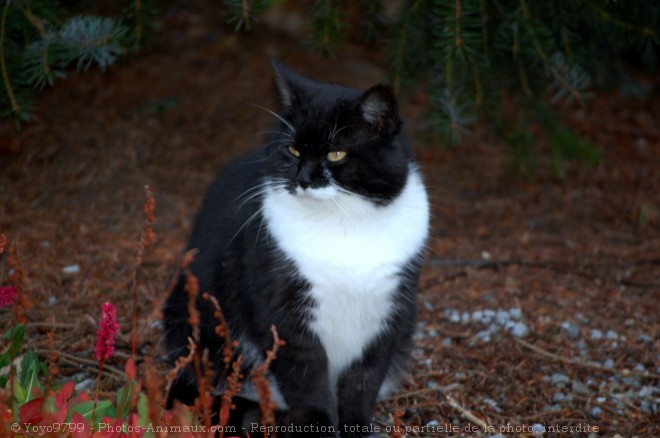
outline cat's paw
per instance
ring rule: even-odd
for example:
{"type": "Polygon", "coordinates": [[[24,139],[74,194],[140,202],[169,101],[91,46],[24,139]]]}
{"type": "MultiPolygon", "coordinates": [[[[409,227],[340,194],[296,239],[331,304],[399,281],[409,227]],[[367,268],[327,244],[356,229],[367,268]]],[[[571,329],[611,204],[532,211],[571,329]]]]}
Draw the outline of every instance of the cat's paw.
{"type": "Polygon", "coordinates": [[[332,423],[328,415],[320,409],[313,407],[293,407],[282,413],[278,420],[278,426],[281,428],[278,436],[285,437],[307,437],[330,438],[338,438],[339,434],[336,428],[332,423]]]}

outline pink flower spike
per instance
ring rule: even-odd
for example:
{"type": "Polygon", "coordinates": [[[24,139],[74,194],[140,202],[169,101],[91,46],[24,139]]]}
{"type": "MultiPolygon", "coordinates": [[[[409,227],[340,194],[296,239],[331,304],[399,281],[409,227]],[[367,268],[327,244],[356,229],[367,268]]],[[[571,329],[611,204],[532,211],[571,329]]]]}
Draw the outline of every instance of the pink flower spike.
{"type": "Polygon", "coordinates": [[[5,308],[12,306],[15,302],[18,294],[18,292],[16,288],[12,286],[0,286],[0,309],[5,308]]]}
{"type": "Polygon", "coordinates": [[[102,305],[102,316],[97,333],[97,341],[95,351],[97,361],[105,361],[113,354],[115,347],[115,337],[119,329],[119,326],[116,319],[116,310],[114,305],[110,302],[107,302],[102,305]]]}

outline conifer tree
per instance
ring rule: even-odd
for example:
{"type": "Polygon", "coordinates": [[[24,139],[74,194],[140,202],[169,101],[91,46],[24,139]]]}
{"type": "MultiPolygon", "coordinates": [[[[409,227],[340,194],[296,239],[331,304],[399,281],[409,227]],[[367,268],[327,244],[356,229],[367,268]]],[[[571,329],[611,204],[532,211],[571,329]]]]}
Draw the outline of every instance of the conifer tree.
{"type": "Polygon", "coordinates": [[[95,65],[104,71],[130,49],[137,49],[151,32],[154,16],[153,0],[133,0],[126,3],[123,17],[115,18],[76,14],[65,6],[71,3],[54,0],[4,0],[0,5],[0,83],[0,117],[13,116],[18,123],[32,120],[32,98],[34,91],[53,85],[57,80],[65,77],[69,69],[73,67],[83,71],[95,65]]]}

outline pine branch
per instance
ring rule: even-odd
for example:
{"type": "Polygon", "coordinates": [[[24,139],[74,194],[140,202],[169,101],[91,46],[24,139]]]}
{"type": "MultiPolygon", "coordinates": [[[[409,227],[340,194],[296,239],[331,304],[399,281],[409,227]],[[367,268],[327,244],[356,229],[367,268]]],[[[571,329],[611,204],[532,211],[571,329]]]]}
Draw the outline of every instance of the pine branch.
{"type": "Polygon", "coordinates": [[[11,111],[15,114],[21,114],[23,110],[18,103],[15,97],[10,81],[5,54],[5,34],[7,18],[10,5],[10,1],[6,1],[2,13],[0,24],[0,68],[7,95],[11,105],[11,111]]]}
{"type": "Polygon", "coordinates": [[[312,42],[316,49],[327,54],[333,54],[336,45],[345,38],[344,30],[345,24],[343,20],[343,14],[336,4],[338,0],[316,0],[313,7],[313,12],[314,18],[313,23],[312,42]]]}
{"type": "Polygon", "coordinates": [[[252,24],[256,19],[256,18],[267,6],[267,0],[225,0],[225,6],[230,10],[233,15],[229,22],[236,22],[235,31],[245,30],[249,32],[252,28],[252,24]]]}
{"type": "Polygon", "coordinates": [[[559,84],[565,89],[582,105],[584,105],[582,97],[578,90],[572,86],[550,61],[548,56],[540,43],[537,33],[529,24],[531,18],[528,5],[526,0],[520,0],[521,11],[526,21],[528,29],[532,39],[532,43],[537,53],[543,64],[559,84]]]}

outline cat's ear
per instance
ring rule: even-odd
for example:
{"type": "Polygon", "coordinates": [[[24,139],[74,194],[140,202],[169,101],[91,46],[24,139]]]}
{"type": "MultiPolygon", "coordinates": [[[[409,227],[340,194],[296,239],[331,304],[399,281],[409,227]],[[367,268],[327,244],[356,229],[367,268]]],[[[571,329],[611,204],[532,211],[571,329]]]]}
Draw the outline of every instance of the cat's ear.
{"type": "Polygon", "coordinates": [[[276,84],[282,98],[284,107],[289,107],[293,105],[298,95],[300,85],[305,79],[291,68],[274,58],[271,61],[273,67],[276,84]]]}
{"type": "Polygon", "coordinates": [[[398,125],[398,105],[393,91],[391,87],[383,84],[379,84],[372,87],[362,94],[359,100],[359,109],[362,119],[379,130],[390,133],[394,131],[398,125]]]}

